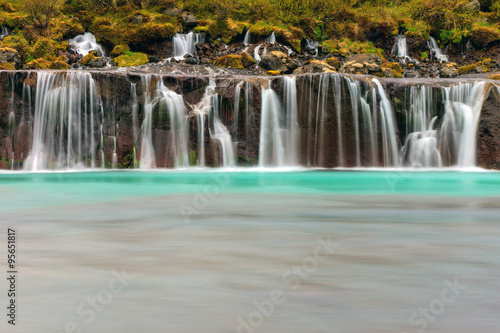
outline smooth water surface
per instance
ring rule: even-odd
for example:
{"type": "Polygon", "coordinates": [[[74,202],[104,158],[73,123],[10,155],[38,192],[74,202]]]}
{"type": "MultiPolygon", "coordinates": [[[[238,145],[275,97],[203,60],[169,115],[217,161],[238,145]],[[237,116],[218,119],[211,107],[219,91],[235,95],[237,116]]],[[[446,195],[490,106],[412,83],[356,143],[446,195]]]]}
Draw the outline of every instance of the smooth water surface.
{"type": "MultiPolygon", "coordinates": [[[[18,233],[19,275],[18,322],[15,329],[0,321],[1,332],[64,332],[66,327],[94,333],[157,332],[497,332],[500,325],[500,228],[500,174],[495,172],[326,171],[278,172],[112,172],[0,173],[0,247],[6,249],[6,228],[12,226],[18,233]],[[119,292],[109,292],[114,270],[133,276],[119,292]],[[441,302],[443,289],[456,280],[461,287],[451,302],[441,302]],[[280,302],[269,306],[273,291],[281,294],[280,302]],[[320,248],[322,256],[317,258],[319,244],[330,244],[330,253],[320,248]],[[430,311],[426,317],[419,313],[420,309],[430,311]]],[[[8,289],[3,278],[0,283],[0,293],[8,289]]]]}

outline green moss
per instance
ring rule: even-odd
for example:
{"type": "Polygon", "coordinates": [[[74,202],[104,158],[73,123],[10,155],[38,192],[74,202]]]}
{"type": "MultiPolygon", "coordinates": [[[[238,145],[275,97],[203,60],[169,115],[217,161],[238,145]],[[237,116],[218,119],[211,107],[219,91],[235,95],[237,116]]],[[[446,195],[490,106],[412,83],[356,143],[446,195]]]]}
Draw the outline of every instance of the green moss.
{"type": "Polygon", "coordinates": [[[194,32],[197,33],[201,33],[208,32],[209,30],[209,26],[198,26],[194,28],[194,32]]]}
{"type": "Polygon", "coordinates": [[[266,74],[273,76],[279,75],[282,73],[278,70],[270,70],[266,72],[268,73],[266,74]]]}
{"type": "Polygon", "coordinates": [[[423,61],[428,58],[428,54],[425,50],[424,52],[421,52],[421,61],[423,61]]]}
{"type": "Polygon", "coordinates": [[[228,68],[242,69],[248,67],[249,67],[254,64],[255,64],[255,60],[249,55],[246,53],[241,54],[243,55],[228,55],[222,56],[216,59],[213,64],[216,66],[228,68]]]}
{"type": "Polygon", "coordinates": [[[329,53],[339,53],[343,57],[347,57],[353,54],[376,54],[383,58],[383,50],[375,47],[371,41],[367,42],[353,41],[349,39],[344,39],[340,41],[328,40],[324,41],[322,45],[328,49],[329,53]]]}
{"type": "Polygon", "coordinates": [[[402,73],[398,71],[393,69],[394,70],[390,70],[392,71],[392,76],[395,78],[402,78],[402,73]]]}
{"type": "Polygon", "coordinates": [[[214,40],[221,38],[224,43],[229,44],[237,35],[242,35],[247,28],[248,24],[241,22],[233,21],[229,19],[221,20],[212,21],[208,26],[208,31],[213,41],[214,40]]]}
{"type": "Polygon", "coordinates": [[[341,66],[341,64],[340,60],[335,57],[331,57],[327,59],[326,60],[325,62],[329,65],[337,69],[339,69],[341,66]]]}
{"type": "Polygon", "coordinates": [[[114,59],[115,63],[120,67],[125,67],[138,66],[146,64],[149,62],[147,55],[143,53],[135,52],[131,52],[129,51],[124,54],[114,59]]]}
{"type": "Polygon", "coordinates": [[[130,49],[128,45],[116,45],[110,54],[112,57],[116,57],[121,55],[127,52],[128,51],[130,51],[130,49]]]}
{"type": "Polygon", "coordinates": [[[30,46],[28,41],[23,37],[19,35],[10,35],[6,37],[5,37],[1,43],[0,41],[0,45],[12,48],[18,51],[18,52],[20,56],[23,61],[27,61],[26,60],[30,54],[30,46]]]}
{"type": "Polygon", "coordinates": [[[500,74],[494,74],[490,76],[489,75],[489,79],[494,80],[500,80],[500,74]]]}
{"type": "Polygon", "coordinates": [[[94,53],[90,52],[85,56],[83,58],[80,62],[82,63],[80,64],[87,66],[91,60],[96,59],[97,57],[94,53]]]}
{"type": "Polygon", "coordinates": [[[458,70],[458,74],[460,75],[467,74],[473,71],[474,70],[476,70],[476,67],[481,64],[471,64],[473,65],[469,65],[461,67],[458,70]]]}
{"type": "Polygon", "coordinates": [[[249,31],[252,36],[265,37],[269,36],[273,31],[273,27],[266,22],[262,21],[260,21],[250,26],[249,31]]]}
{"type": "Polygon", "coordinates": [[[15,64],[13,63],[1,63],[0,65],[0,69],[3,70],[15,70],[16,68],[15,69],[15,64]]]}
{"type": "Polygon", "coordinates": [[[493,42],[500,41],[500,33],[498,25],[487,25],[479,24],[473,26],[471,33],[471,37],[474,44],[484,47],[493,42]]]}
{"type": "Polygon", "coordinates": [[[192,151],[189,151],[189,165],[192,166],[197,166],[198,162],[197,161],[197,156],[195,151],[194,150],[190,150],[192,151]]]}
{"type": "Polygon", "coordinates": [[[50,56],[42,58],[41,58],[31,61],[26,64],[27,69],[51,69],[60,70],[69,69],[69,65],[65,62],[65,57],[63,56],[59,57],[50,56]]]}

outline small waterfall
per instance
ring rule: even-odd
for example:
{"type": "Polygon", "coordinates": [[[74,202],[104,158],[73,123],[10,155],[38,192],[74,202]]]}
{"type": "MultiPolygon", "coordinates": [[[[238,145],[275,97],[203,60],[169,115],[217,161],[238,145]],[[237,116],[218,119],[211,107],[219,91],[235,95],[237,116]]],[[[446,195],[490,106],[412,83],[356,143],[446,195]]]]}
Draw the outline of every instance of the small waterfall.
{"type": "Polygon", "coordinates": [[[287,128],[285,140],[285,152],[286,156],[285,163],[288,166],[297,166],[299,158],[298,139],[299,128],[298,125],[297,92],[296,89],[296,77],[283,76],[284,90],[284,96],[286,115],[286,128],[287,128]]]}
{"type": "Polygon", "coordinates": [[[0,34],[0,41],[4,39],[6,36],[10,35],[10,32],[8,28],[6,27],[2,27],[2,30],[0,34]]]}
{"type": "Polygon", "coordinates": [[[102,147],[97,139],[102,136],[100,124],[103,117],[101,108],[99,104],[99,96],[94,81],[89,73],[77,72],[58,73],[38,72],[34,117],[34,126],[32,143],[30,152],[26,162],[25,169],[35,171],[49,169],[78,168],[89,167],[94,168],[96,164],[96,151],[102,152],[102,147]]]}
{"type": "Polygon", "coordinates": [[[409,100],[410,106],[406,114],[407,135],[405,143],[401,149],[401,157],[403,165],[415,167],[438,167],[442,166],[442,160],[438,145],[438,130],[435,128],[438,116],[434,115],[435,109],[435,101],[431,88],[426,86],[418,87],[412,86],[410,90],[409,100]]]}
{"type": "Polygon", "coordinates": [[[141,128],[141,168],[155,168],[160,152],[155,151],[152,135],[152,125],[154,116],[163,124],[167,124],[167,137],[165,142],[159,142],[156,146],[158,150],[161,148],[162,160],[165,156],[167,163],[171,161],[174,167],[189,167],[188,142],[188,121],[185,108],[183,96],[169,89],[165,86],[161,77],[154,76],[156,84],[152,84],[151,75],[142,76],[143,91],[145,95],[144,110],[144,119],[141,128]],[[162,115],[166,115],[168,119],[163,119],[162,115]]]}
{"type": "Polygon", "coordinates": [[[284,166],[285,158],[285,152],[282,134],[284,131],[281,124],[283,123],[282,108],[278,96],[270,87],[266,88],[262,87],[261,125],[260,129],[259,160],[259,167],[280,166],[284,166]]]}
{"type": "Polygon", "coordinates": [[[218,94],[215,91],[216,85],[214,80],[210,78],[209,85],[206,89],[206,95],[211,97],[212,103],[209,113],[210,127],[209,125],[210,133],[210,137],[218,142],[220,146],[222,153],[222,165],[220,166],[227,167],[235,166],[236,162],[235,153],[232,138],[226,126],[222,122],[220,117],[219,98],[218,94]]]}
{"type": "Polygon", "coordinates": [[[320,42],[319,41],[315,41],[307,39],[305,40],[306,44],[306,49],[310,50],[314,50],[315,51],[315,55],[313,56],[317,56],[318,54],[318,48],[320,44],[320,42]]]}
{"type": "Polygon", "coordinates": [[[74,51],[83,56],[87,55],[90,51],[94,50],[98,52],[98,56],[106,56],[106,54],[103,47],[97,43],[95,36],[89,32],[77,36],[72,39],[69,39],[68,42],[74,51]]]}
{"type": "Polygon", "coordinates": [[[396,124],[394,120],[394,116],[391,104],[386,94],[386,93],[379,80],[373,78],[372,82],[374,82],[377,87],[380,99],[380,115],[382,130],[382,140],[384,147],[383,151],[384,159],[384,166],[394,166],[399,167],[400,165],[398,155],[397,143],[396,134],[396,124]]]}
{"type": "Polygon", "coordinates": [[[269,37],[266,41],[268,43],[272,44],[276,43],[276,39],[274,31],[273,31],[269,37]]]}
{"type": "Polygon", "coordinates": [[[154,100],[150,90],[151,79],[151,75],[145,75],[141,76],[141,80],[144,96],[145,101],[143,106],[144,112],[144,119],[141,126],[140,165],[140,169],[151,169],[156,167],[156,162],[155,153],[153,145],[153,134],[152,136],[153,128],[153,114],[152,116],[153,105],[156,101],[154,100]]]}
{"type": "Polygon", "coordinates": [[[243,45],[249,45],[251,42],[251,36],[249,30],[247,30],[245,35],[243,43],[245,44],[243,45]]]}
{"type": "Polygon", "coordinates": [[[435,52],[435,56],[438,61],[443,62],[448,62],[448,55],[443,54],[442,50],[439,47],[436,41],[433,37],[430,37],[430,42],[428,42],[428,46],[430,50],[435,52]]]}
{"type": "Polygon", "coordinates": [[[445,138],[451,138],[455,139],[455,149],[457,157],[457,166],[462,167],[474,167],[476,164],[476,142],[478,122],[480,113],[485,97],[485,82],[479,82],[477,83],[463,83],[450,87],[444,88],[445,112],[443,122],[441,135],[445,138]]]}
{"type": "Polygon", "coordinates": [[[401,62],[405,63],[406,61],[410,59],[408,52],[406,38],[406,36],[402,34],[398,34],[395,39],[395,43],[394,45],[391,53],[399,58],[401,62]]]}
{"type": "Polygon", "coordinates": [[[175,34],[173,37],[173,50],[174,52],[173,57],[177,59],[183,59],[186,54],[193,56],[197,55],[196,54],[196,44],[200,43],[204,43],[204,35],[200,33],[190,32],[186,34],[175,34]]]}
{"type": "Polygon", "coordinates": [[[401,150],[401,158],[404,165],[415,167],[440,167],[444,165],[455,165],[459,167],[474,167],[476,163],[476,143],[478,120],[485,96],[485,82],[462,83],[449,87],[440,88],[444,107],[444,115],[440,117],[436,109],[436,97],[433,93],[433,88],[427,86],[411,87],[409,97],[409,107],[407,113],[407,135],[405,143],[401,150]]]}
{"type": "Polygon", "coordinates": [[[260,44],[256,46],[254,50],[254,59],[257,61],[261,61],[261,58],[259,54],[259,50],[262,45],[263,44],[260,44]]]}

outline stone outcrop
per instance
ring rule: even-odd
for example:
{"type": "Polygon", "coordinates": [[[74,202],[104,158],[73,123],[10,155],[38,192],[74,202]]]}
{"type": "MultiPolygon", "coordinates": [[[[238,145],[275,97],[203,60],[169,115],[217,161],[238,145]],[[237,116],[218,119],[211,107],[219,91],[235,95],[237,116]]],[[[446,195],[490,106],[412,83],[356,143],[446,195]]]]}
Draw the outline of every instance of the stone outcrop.
{"type": "Polygon", "coordinates": [[[263,55],[260,63],[263,68],[268,70],[275,71],[279,71],[283,74],[290,74],[298,67],[298,63],[282,52],[278,51],[272,51],[264,56],[263,55]]]}
{"type": "Polygon", "coordinates": [[[330,66],[330,65],[323,61],[317,60],[313,60],[309,61],[302,67],[297,68],[293,73],[296,74],[317,73],[335,73],[336,71],[335,67],[330,66]]]}
{"type": "Polygon", "coordinates": [[[340,70],[340,72],[344,73],[355,74],[367,74],[376,75],[382,72],[381,71],[382,60],[379,55],[373,54],[355,54],[348,57],[346,61],[340,70]]]}
{"type": "Polygon", "coordinates": [[[13,65],[16,69],[20,67],[21,63],[21,58],[16,50],[11,48],[5,47],[1,47],[0,50],[0,65],[5,65],[9,64],[13,65]]]}

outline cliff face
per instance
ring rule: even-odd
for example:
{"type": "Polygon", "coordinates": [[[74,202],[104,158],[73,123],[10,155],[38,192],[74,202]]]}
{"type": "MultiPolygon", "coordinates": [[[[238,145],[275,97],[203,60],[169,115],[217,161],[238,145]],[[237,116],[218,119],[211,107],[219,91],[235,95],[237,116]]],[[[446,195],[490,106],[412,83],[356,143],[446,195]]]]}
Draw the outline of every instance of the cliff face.
{"type": "Polygon", "coordinates": [[[212,167],[237,165],[334,167],[407,166],[468,166],[467,161],[473,158],[478,166],[500,170],[500,96],[498,88],[491,83],[463,82],[455,80],[377,80],[369,77],[329,74],[266,78],[254,77],[222,77],[157,75],[120,72],[70,72],[2,71],[0,75],[0,168],[27,169],[81,167],[184,167],[195,165],[212,167]],[[478,109],[478,125],[471,142],[466,125],[474,121],[474,108],[478,109]],[[467,148],[471,143],[478,147],[476,156],[469,156],[467,148]]]}

